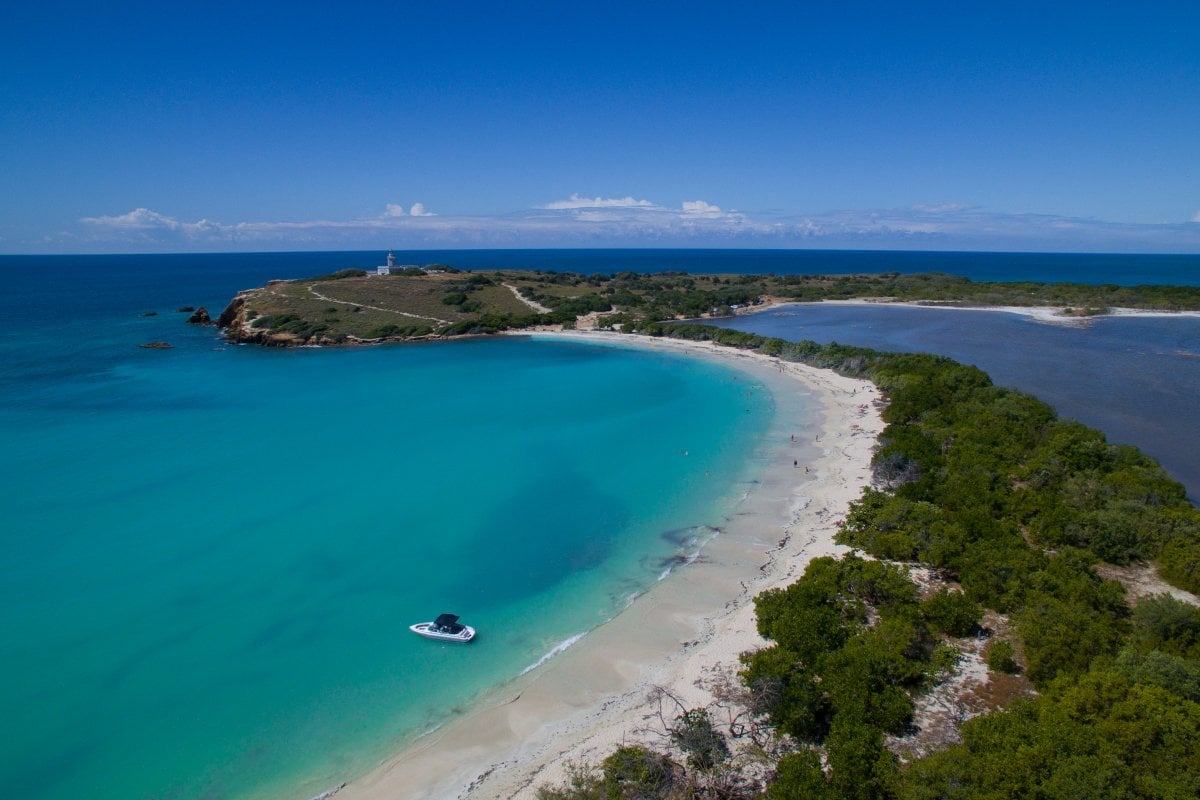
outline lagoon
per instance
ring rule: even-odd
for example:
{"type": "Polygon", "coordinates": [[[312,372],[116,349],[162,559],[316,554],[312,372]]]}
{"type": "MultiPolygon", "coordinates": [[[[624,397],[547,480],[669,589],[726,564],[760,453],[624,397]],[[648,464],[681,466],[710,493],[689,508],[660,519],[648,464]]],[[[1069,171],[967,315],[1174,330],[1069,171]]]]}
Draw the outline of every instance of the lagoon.
{"type": "Polygon", "coordinates": [[[1022,314],[986,310],[922,308],[876,304],[815,304],[790,304],[714,323],[789,340],[811,339],[892,351],[933,352],[988,371],[995,383],[1027,392],[1054,406],[1058,413],[1104,431],[1110,442],[1133,445],[1159,460],[1177,481],[1183,483],[1194,503],[1200,496],[1200,406],[1200,316],[1125,316],[1097,317],[1080,324],[1043,323],[1022,314]]]}

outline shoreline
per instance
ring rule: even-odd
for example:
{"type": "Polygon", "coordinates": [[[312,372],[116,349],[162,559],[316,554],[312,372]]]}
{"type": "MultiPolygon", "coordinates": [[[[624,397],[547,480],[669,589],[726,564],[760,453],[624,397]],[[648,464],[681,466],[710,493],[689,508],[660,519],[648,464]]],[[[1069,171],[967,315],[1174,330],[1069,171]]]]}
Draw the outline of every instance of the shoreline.
{"type": "Polygon", "coordinates": [[[715,345],[626,334],[566,331],[531,335],[685,353],[718,360],[763,382],[771,391],[777,409],[758,458],[762,471],[697,559],[651,587],[620,614],[550,660],[493,691],[468,712],[416,740],[368,774],[334,790],[337,800],[381,800],[385,798],[534,798],[538,786],[563,782],[567,764],[599,761],[621,743],[650,740],[644,730],[658,708],[651,693],[662,688],[692,707],[712,700],[704,684],[722,670],[736,669],[739,653],[766,644],[756,632],[752,598],[761,591],[795,581],[810,558],[846,551],[832,541],[846,508],[869,481],[871,458],[882,423],[876,401],[881,395],[872,383],[759,354],[715,345]]]}
{"type": "Polygon", "coordinates": [[[798,301],[784,300],[738,310],[739,314],[761,313],[785,306],[816,306],[825,305],[859,307],[888,307],[996,312],[1013,314],[1027,317],[1038,323],[1082,327],[1086,327],[1096,320],[1116,318],[1195,318],[1200,317],[1200,311],[1190,310],[1173,311],[1115,307],[1107,308],[1106,313],[1093,315],[1065,315],[1066,306],[1014,306],[958,304],[951,302],[873,300],[863,299],[842,300],[798,301]]]}

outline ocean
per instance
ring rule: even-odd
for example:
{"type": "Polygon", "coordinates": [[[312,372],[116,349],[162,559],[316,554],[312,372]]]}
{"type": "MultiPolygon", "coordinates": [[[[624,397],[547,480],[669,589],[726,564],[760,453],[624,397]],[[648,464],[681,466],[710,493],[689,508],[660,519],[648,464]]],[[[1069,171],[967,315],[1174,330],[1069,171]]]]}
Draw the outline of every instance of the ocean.
{"type": "MultiPolygon", "coordinates": [[[[7,556],[0,568],[0,711],[6,728],[0,775],[6,794],[25,798],[310,797],[356,774],[601,624],[695,551],[729,513],[757,468],[752,445],[772,422],[773,400],[762,385],[725,367],[672,354],[518,338],[340,350],[227,347],[210,328],[188,327],[177,307],[205,304],[214,315],[236,291],[265,281],[381,263],[381,252],[134,256],[0,257],[0,320],[1,541],[7,556]],[[458,613],[482,632],[468,647],[428,643],[403,628],[444,611],[458,613]],[[170,341],[171,350],[141,349],[147,341],[170,341]]],[[[594,251],[398,251],[399,262],[584,271],[858,272],[938,269],[977,277],[1197,284],[1196,256],[1056,256],[785,251],[594,251]]],[[[1152,417],[1157,408],[1143,404],[1125,413],[1152,417]]]]}
{"type": "MultiPolygon", "coordinates": [[[[489,250],[460,249],[456,250],[395,250],[398,264],[446,263],[463,269],[533,269],[610,274],[621,271],[756,274],[826,274],[943,272],[986,281],[1033,281],[1128,285],[1200,285],[1200,254],[1100,254],[728,249],[511,249],[489,250]]],[[[191,304],[212,294],[213,302],[224,302],[231,290],[259,285],[269,279],[307,276],[348,268],[372,269],[385,261],[385,254],[377,251],[326,251],[318,252],[180,254],[166,255],[0,256],[0,269],[5,274],[36,274],[39,286],[85,282],[101,303],[110,297],[110,290],[121,293],[134,286],[145,295],[176,298],[189,291],[202,293],[187,300],[191,304]]]]}

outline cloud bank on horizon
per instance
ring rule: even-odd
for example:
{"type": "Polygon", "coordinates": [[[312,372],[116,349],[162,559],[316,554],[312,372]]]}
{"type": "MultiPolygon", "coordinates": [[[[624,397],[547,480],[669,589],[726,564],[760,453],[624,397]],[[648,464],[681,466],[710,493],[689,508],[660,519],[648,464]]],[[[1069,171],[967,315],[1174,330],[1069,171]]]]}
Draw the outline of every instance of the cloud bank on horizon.
{"type": "Polygon", "coordinates": [[[1195,132],[1200,129],[1200,63],[1194,4],[1160,4],[1148,14],[1143,3],[870,4],[766,3],[748,9],[726,3],[689,3],[687,15],[667,3],[558,4],[550,15],[541,4],[378,4],[333,15],[320,5],[209,4],[199,16],[184,6],[133,1],[121,4],[74,4],[68,26],[57,4],[16,4],[0,30],[0,73],[7,77],[0,135],[0,253],[412,247],[775,247],[1166,252],[1200,253],[1200,171],[1195,132]]]}
{"type": "Polygon", "coordinates": [[[175,251],[399,248],[676,247],[916,249],[1100,252],[1186,252],[1200,250],[1200,212],[1190,221],[1163,224],[1125,223],[1057,215],[999,213],[957,204],[921,205],[902,208],[834,211],[791,216],[736,211],[702,199],[686,200],[672,207],[633,197],[572,196],[525,210],[501,215],[442,215],[415,201],[409,207],[389,202],[378,216],[342,220],[254,221],[222,222],[206,219],[187,221],[143,207],[121,214],[83,217],[78,231],[64,233],[53,244],[55,250],[74,245],[89,250],[164,252],[175,251]]]}

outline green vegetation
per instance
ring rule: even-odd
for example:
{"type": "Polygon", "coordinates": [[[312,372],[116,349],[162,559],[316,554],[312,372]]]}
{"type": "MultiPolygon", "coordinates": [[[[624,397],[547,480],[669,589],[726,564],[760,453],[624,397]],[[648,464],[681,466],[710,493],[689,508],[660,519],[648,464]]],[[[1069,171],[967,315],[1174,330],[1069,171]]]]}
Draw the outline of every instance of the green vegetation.
{"type": "Polygon", "coordinates": [[[683,779],[679,765],[666,756],[639,746],[622,746],[603,760],[600,770],[575,769],[571,774],[567,786],[560,789],[542,788],[537,791],[538,800],[655,800],[662,798],[689,796],[678,792],[683,779]]]}
{"type": "Polygon", "coordinates": [[[743,332],[674,322],[682,317],[716,316],[772,298],[799,300],[864,297],[981,304],[1060,305],[1086,316],[1114,306],[1167,309],[1200,309],[1200,288],[976,283],[949,275],[755,276],[463,272],[449,269],[379,278],[340,272],[316,281],[277,282],[239,297],[221,319],[242,317],[236,335],[273,345],[484,334],[548,324],[574,326],[582,315],[599,314],[598,327],[719,343],[873,380],[888,399],[871,488],[852,504],[838,540],[875,558],[815,559],[797,583],[756,597],[759,630],[773,644],[742,657],[738,722],[721,723],[708,709],[682,709],[662,726],[671,754],[640,746],[621,747],[597,767],[576,769],[566,787],[541,789],[542,798],[761,798],[761,782],[745,775],[736,739],[748,736],[769,764],[766,798],[837,798],[1196,797],[1200,785],[1200,611],[1165,595],[1143,599],[1131,609],[1121,584],[1102,578],[1095,565],[1155,562],[1160,576],[1179,588],[1200,592],[1200,512],[1155,461],[1080,424],[1057,419],[1051,407],[1027,395],[993,386],[986,373],[945,358],[767,338],[743,332]],[[903,764],[889,748],[889,738],[909,734],[917,698],[954,670],[963,637],[979,635],[985,609],[1008,627],[984,652],[989,670],[1022,674],[1041,694],[963,725],[963,743],[903,764]],[[936,573],[949,588],[922,595],[904,565],[917,563],[936,573]]]}
{"type": "MultiPolygon", "coordinates": [[[[759,630],[773,644],[742,657],[749,712],[779,735],[783,752],[766,787],[767,798],[882,798],[1121,797],[1194,797],[1200,795],[1200,610],[1164,595],[1144,598],[1131,610],[1121,584],[1101,578],[1095,564],[1155,561],[1163,578],[1193,592],[1200,588],[1200,513],[1156,463],[1130,447],[1109,445],[1099,432],[1056,418],[1051,408],[1027,395],[995,387],[985,373],[944,358],[775,339],[705,326],[632,322],[628,328],[652,335],[714,341],[872,379],[888,399],[874,470],[876,485],[852,505],[838,539],[881,560],[815,558],[798,582],[755,598],[759,630]],[[1041,694],[963,725],[963,743],[903,764],[886,745],[888,737],[907,733],[916,698],[952,669],[959,653],[947,638],[973,635],[985,608],[1008,617],[1013,632],[991,642],[984,655],[990,670],[1024,673],[1041,694]],[[921,596],[901,563],[921,563],[960,587],[921,596]]],[[[753,787],[722,794],[712,790],[712,770],[676,742],[690,794],[659,794],[663,797],[756,797],[753,787]]]]}
{"type": "Polygon", "coordinates": [[[1192,798],[1200,795],[1200,705],[1168,690],[1131,680],[1115,672],[1098,669],[1070,684],[1059,684],[1041,698],[1020,702],[1008,711],[968,722],[963,729],[963,743],[912,764],[898,784],[894,796],[908,800],[993,797],[1098,798],[1192,798]]]}
{"type": "MultiPolygon", "coordinates": [[[[811,301],[862,298],[933,303],[1067,307],[1067,314],[1080,317],[1106,313],[1111,306],[1173,310],[1200,309],[1200,287],[1179,287],[977,282],[941,273],[856,275],[693,275],[676,272],[646,274],[622,271],[610,276],[534,271],[461,271],[445,264],[400,270],[387,277],[370,276],[362,269],[347,269],[314,278],[273,283],[246,296],[265,317],[293,314],[303,319],[316,320],[331,300],[358,308],[365,318],[342,316],[312,336],[310,343],[336,338],[375,339],[370,333],[397,322],[396,315],[425,322],[430,330],[415,336],[451,336],[549,324],[572,325],[582,315],[599,314],[599,327],[627,329],[687,318],[718,317],[771,300],[811,301]]],[[[270,343],[304,343],[299,332],[279,331],[291,335],[270,343]]],[[[258,326],[260,340],[276,329],[258,326]]]]}
{"type": "Polygon", "coordinates": [[[290,312],[280,314],[270,314],[256,317],[250,325],[255,328],[262,328],[296,335],[297,337],[306,338],[319,335],[329,330],[329,325],[322,321],[310,321],[290,312]]]}
{"type": "Polygon", "coordinates": [[[349,268],[306,279],[306,281],[313,282],[320,282],[341,280],[349,278],[361,278],[366,276],[367,272],[363,269],[349,268]]]}
{"type": "Polygon", "coordinates": [[[995,640],[989,644],[985,652],[985,660],[989,669],[995,672],[1015,673],[1019,670],[1019,666],[1015,660],[1015,654],[1013,646],[1005,640],[995,640]]]}

